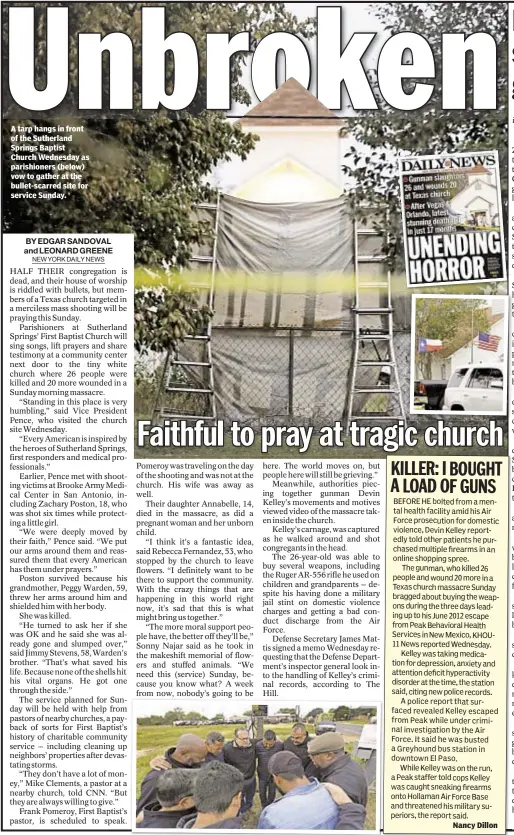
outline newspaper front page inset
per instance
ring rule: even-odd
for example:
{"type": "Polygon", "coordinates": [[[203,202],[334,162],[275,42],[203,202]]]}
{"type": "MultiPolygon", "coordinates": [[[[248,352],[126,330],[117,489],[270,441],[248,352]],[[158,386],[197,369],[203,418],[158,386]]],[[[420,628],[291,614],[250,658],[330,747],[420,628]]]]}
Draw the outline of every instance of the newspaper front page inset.
{"type": "Polygon", "coordinates": [[[514,770],[512,663],[507,571],[508,477],[512,293],[507,286],[506,253],[514,221],[504,222],[509,186],[507,131],[512,77],[508,79],[510,7],[505,3],[152,3],[51,3],[2,3],[4,463],[2,832],[98,833],[178,829],[384,832],[393,835],[512,829],[514,770]]]}
{"type": "Polygon", "coordinates": [[[444,156],[424,156],[400,158],[400,183],[402,198],[406,268],[408,284],[413,287],[505,280],[505,259],[498,155],[496,151],[470,152],[444,156]]]}

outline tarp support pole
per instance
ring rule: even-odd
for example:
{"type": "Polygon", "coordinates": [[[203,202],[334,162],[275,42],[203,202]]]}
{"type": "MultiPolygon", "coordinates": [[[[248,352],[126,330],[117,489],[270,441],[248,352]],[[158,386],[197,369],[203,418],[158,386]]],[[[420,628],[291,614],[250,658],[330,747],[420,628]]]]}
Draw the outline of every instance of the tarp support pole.
{"type": "Polygon", "coordinates": [[[288,380],[288,414],[293,416],[294,412],[294,340],[295,336],[293,328],[289,328],[289,357],[288,380]]]}

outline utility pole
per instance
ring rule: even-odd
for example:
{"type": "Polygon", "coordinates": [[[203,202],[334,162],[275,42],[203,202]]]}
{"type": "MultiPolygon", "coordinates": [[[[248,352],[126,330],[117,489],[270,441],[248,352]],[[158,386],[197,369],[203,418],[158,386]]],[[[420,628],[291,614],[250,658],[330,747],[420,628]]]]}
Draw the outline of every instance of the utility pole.
{"type": "Polygon", "coordinates": [[[258,740],[263,738],[264,728],[264,716],[256,716],[254,722],[255,720],[255,727],[256,739],[258,740]]]}
{"type": "Polygon", "coordinates": [[[254,736],[253,738],[258,740],[263,738],[264,728],[264,720],[268,715],[268,705],[252,705],[251,726],[254,736]]]}

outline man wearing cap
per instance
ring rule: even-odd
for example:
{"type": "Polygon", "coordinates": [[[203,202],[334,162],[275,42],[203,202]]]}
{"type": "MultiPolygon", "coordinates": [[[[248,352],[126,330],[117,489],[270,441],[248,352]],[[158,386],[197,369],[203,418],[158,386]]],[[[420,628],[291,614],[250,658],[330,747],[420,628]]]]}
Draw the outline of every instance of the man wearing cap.
{"type": "Polygon", "coordinates": [[[277,786],[284,795],[262,810],[258,825],[259,829],[308,830],[339,829],[364,829],[365,813],[364,807],[353,804],[339,787],[320,784],[315,778],[306,778],[300,758],[290,752],[283,751],[271,756],[268,767],[277,786]]]}
{"type": "Polygon", "coordinates": [[[341,734],[334,732],[327,732],[311,740],[308,744],[308,751],[316,770],[314,774],[321,782],[334,784],[342,788],[353,802],[366,808],[368,788],[365,775],[361,767],[344,751],[345,741],[341,734]]]}

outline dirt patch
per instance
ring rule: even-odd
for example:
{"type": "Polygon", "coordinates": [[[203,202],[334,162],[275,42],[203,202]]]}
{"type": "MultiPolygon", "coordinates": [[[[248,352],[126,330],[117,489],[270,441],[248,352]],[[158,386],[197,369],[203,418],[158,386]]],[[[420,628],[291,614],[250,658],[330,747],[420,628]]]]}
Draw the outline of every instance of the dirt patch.
{"type": "Polygon", "coordinates": [[[139,757],[147,756],[160,749],[157,748],[159,747],[153,747],[153,748],[137,750],[136,754],[136,758],[141,758],[139,757]]]}

